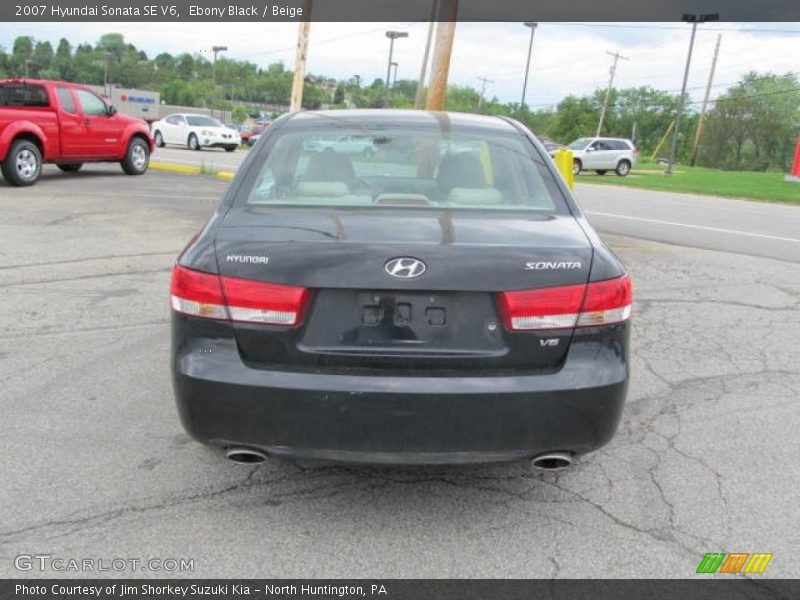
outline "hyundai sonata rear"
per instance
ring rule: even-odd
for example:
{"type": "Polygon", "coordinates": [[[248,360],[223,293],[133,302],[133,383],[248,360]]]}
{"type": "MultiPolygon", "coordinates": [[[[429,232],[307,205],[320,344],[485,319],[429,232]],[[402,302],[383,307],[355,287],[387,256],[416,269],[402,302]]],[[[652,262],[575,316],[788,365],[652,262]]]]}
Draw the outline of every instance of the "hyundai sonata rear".
{"type": "Polygon", "coordinates": [[[175,395],[184,427],[198,440],[221,448],[240,460],[287,456],[379,463],[464,463],[531,458],[543,466],[559,466],[610,441],[618,425],[629,379],[628,353],[632,292],[626,271],[589,225],[540,144],[518,122],[497,118],[409,111],[302,112],[276,121],[249,155],[213,218],[179,258],[172,275],[172,365],[175,395]],[[334,142],[345,136],[368,140],[374,150],[369,155],[337,152],[334,142]]]}

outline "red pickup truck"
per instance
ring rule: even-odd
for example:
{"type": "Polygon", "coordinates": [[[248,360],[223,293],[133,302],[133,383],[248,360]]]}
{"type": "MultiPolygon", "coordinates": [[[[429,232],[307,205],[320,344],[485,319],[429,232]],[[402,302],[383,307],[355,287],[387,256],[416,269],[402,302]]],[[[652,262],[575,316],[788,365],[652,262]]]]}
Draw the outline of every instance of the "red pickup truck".
{"type": "Polygon", "coordinates": [[[10,184],[16,186],[32,185],[40,176],[43,162],[55,163],[63,172],[77,172],[85,162],[119,162],[124,172],[130,175],[139,175],[146,172],[155,143],[144,121],[117,113],[115,108],[84,86],[59,81],[0,79],[0,165],[4,179],[10,184]]]}

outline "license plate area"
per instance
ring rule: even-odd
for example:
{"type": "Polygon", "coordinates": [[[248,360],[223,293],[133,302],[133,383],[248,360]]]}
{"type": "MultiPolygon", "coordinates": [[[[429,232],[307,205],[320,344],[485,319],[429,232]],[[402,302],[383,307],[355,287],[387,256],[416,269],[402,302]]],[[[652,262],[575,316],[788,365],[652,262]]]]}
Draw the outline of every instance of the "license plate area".
{"type": "Polygon", "coordinates": [[[467,292],[420,292],[337,290],[320,290],[315,300],[312,313],[303,336],[302,347],[307,350],[346,352],[382,349],[392,353],[420,352],[435,354],[503,354],[506,350],[501,325],[497,316],[491,294],[467,292]]]}

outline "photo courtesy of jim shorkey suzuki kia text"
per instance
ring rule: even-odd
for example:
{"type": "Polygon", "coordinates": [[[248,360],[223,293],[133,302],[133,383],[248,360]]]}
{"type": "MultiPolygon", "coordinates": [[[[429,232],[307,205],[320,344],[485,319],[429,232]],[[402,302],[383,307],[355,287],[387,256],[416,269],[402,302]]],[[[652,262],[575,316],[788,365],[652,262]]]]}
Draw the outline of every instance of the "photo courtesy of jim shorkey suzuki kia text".
{"type": "Polygon", "coordinates": [[[312,596],[363,597],[367,596],[388,597],[389,593],[385,585],[378,583],[366,585],[285,584],[279,585],[266,583],[261,587],[233,583],[204,585],[198,584],[154,584],[140,583],[136,585],[120,584],[98,585],[64,584],[14,584],[15,594],[20,597],[31,596],[39,597],[49,595],[60,597],[95,597],[99,598],[116,597],[163,597],[186,598],[214,596],[225,596],[244,597],[257,594],[267,596],[287,597],[296,596],[312,596]]]}

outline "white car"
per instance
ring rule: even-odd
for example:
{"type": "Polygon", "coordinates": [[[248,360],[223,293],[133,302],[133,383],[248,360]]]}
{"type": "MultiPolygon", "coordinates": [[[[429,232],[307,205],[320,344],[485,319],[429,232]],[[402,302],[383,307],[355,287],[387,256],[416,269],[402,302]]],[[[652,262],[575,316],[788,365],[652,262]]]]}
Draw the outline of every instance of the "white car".
{"type": "Polygon", "coordinates": [[[614,170],[619,177],[627,176],[636,163],[637,151],[631,140],[620,138],[589,137],[577,139],[566,147],[573,152],[573,171],[576,176],[583,170],[595,170],[598,175],[603,175],[610,170],[614,170]]]}
{"type": "Polygon", "coordinates": [[[225,126],[217,120],[209,116],[196,114],[181,114],[175,113],[153,123],[152,132],[157,146],[162,147],[168,144],[184,145],[193,150],[199,150],[203,148],[222,148],[231,153],[242,143],[239,132],[225,126]]]}

